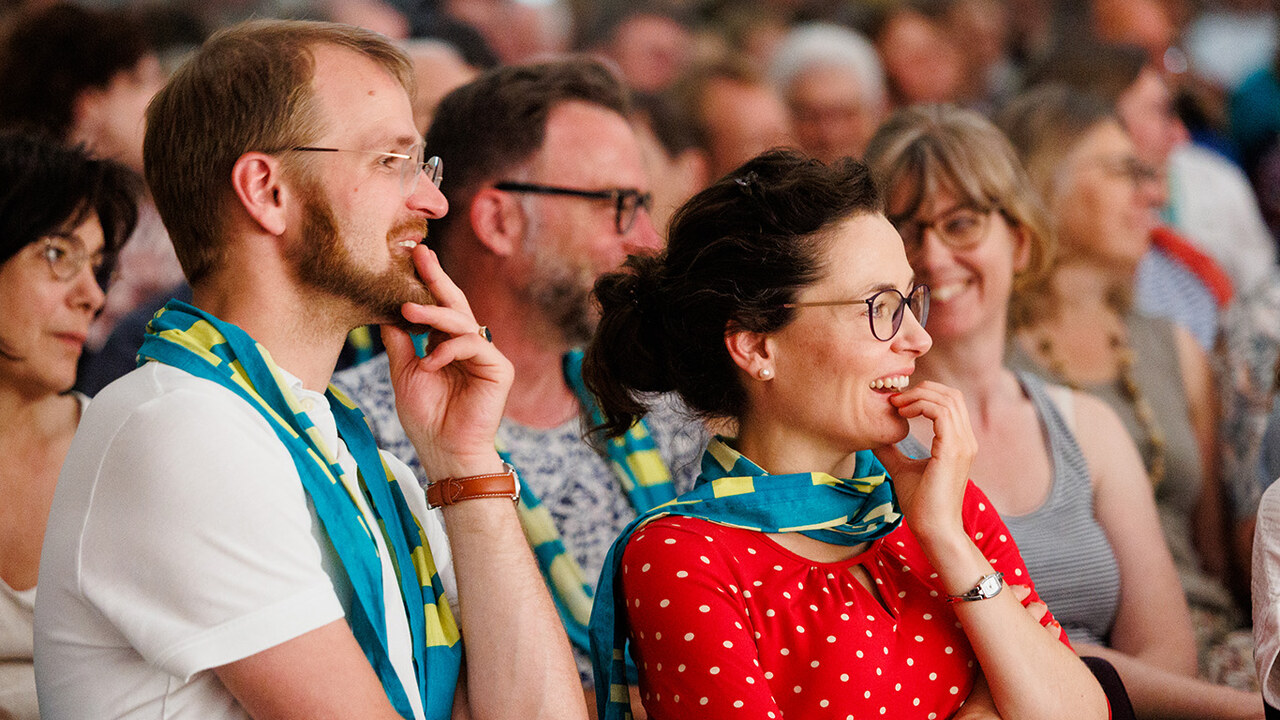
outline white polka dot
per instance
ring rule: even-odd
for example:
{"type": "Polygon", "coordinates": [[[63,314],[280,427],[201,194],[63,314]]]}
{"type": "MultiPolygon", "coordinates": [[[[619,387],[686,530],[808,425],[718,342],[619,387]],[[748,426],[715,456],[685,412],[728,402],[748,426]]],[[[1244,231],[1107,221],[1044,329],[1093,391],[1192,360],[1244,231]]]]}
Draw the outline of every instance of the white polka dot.
{"type": "Polygon", "coordinates": [[[646,572],[650,569],[651,565],[652,564],[646,563],[642,566],[642,572],[646,572]]]}
{"type": "Polygon", "coordinates": [[[740,622],[735,621],[735,627],[740,630],[744,628],[743,627],[740,622]]]}
{"type": "Polygon", "coordinates": [[[900,691],[902,687],[901,683],[896,683],[895,686],[895,691],[900,691]]]}
{"type": "Polygon", "coordinates": [[[656,669],[659,671],[663,670],[662,669],[662,665],[661,663],[657,663],[656,665],[656,669]]]}
{"type": "Polygon", "coordinates": [[[883,706],[880,709],[880,714],[882,715],[886,714],[887,708],[883,706]]]}
{"type": "Polygon", "coordinates": [[[686,571],[681,570],[676,573],[677,578],[684,578],[688,576],[688,572],[686,571]]]}
{"type": "Polygon", "coordinates": [[[953,653],[953,648],[950,646],[948,646],[944,648],[944,653],[949,655],[953,653]]]}
{"type": "Polygon", "coordinates": [[[928,716],[927,720],[934,720],[937,716],[937,714],[933,712],[931,712],[928,716]]]}
{"type": "Polygon", "coordinates": [[[841,617],[842,620],[847,621],[851,618],[850,617],[847,613],[842,613],[840,617],[841,617]]]}
{"type": "Polygon", "coordinates": [[[811,668],[815,668],[819,667],[819,662],[818,660],[814,660],[810,662],[811,668]]]}
{"type": "Polygon", "coordinates": [[[937,679],[937,673],[932,671],[929,675],[929,680],[933,681],[937,679]]]}
{"type": "Polygon", "coordinates": [[[798,685],[795,685],[793,689],[794,693],[798,694],[802,692],[802,687],[798,685]]]}
{"type": "Polygon", "coordinates": [[[978,508],[981,511],[985,511],[986,508],[985,503],[979,501],[978,508]]]}
{"type": "Polygon", "coordinates": [[[857,652],[856,650],[856,655],[859,659],[864,657],[864,655],[863,651],[859,650],[857,652]]]}
{"type": "Polygon", "coordinates": [[[826,639],[828,643],[835,643],[837,638],[833,635],[829,635],[826,639]]]}
{"type": "Polygon", "coordinates": [[[803,590],[804,588],[803,582],[799,582],[798,581],[797,586],[799,590],[803,590]]]}
{"type": "Polygon", "coordinates": [[[771,671],[765,671],[764,675],[766,679],[772,679],[774,675],[771,671]]]}
{"type": "Polygon", "coordinates": [[[773,711],[769,711],[768,713],[768,717],[771,718],[775,718],[775,715],[773,711]]]}
{"type": "Polygon", "coordinates": [[[787,591],[783,591],[782,594],[784,598],[791,599],[791,594],[787,591]]]}
{"type": "Polygon", "coordinates": [[[673,538],[666,538],[664,542],[669,545],[677,543],[675,542],[677,541],[673,538]]]}
{"type": "Polygon", "coordinates": [[[957,695],[960,689],[956,686],[952,686],[949,690],[950,694],[955,695],[957,695]]]}
{"type": "Polygon", "coordinates": [[[680,664],[677,669],[678,672],[684,672],[686,668],[686,664],[680,664]]]}
{"type": "Polygon", "coordinates": [[[885,655],[888,655],[889,653],[887,646],[886,646],[882,648],[885,655]]]}
{"type": "Polygon", "coordinates": [[[772,568],[776,571],[780,571],[784,568],[780,565],[776,565],[772,568]]]}
{"type": "Polygon", "coordinates": [[[660,640],[662,636],[662,632],[656,632],[655,635],[655,640],[660,640]]]}
{"type": "Polygon", "coordinates": [[[873,636],[871,630],[866,630],[865,632],[867,637],[869,637],[869,638],[873,636]]]}
{"type": "Polygon", "coordinates": [[[639,607],[640,603],[640,601],[637,597],[634,602],[634,607],[639,607]]]}
{"type": "Polygon", "coordinates": [[[797,625],[795,630],[799,633],[803,634],[805,632],[805,628],[801,625],[797,625]]]}
{"type": "Polygon", "coordinates": [[[658,604],[663,608],[668,607],[670,603],[670,599],[664,599],[658,604]]]}
{"type": "Polygon", "coordinates": [[[753,555],[758,553],[757,552],[754,548],[748,547],[750,548],[747,548],[748,553],[753,554],[753,555]]]}
{"type": "Polygon", "coordinates": [[[896,544],[899,547],[905,547],[905,544],[901,541],[896,541],[895,545],[896,544]]]}
{"type": "Polygon", "coordinates": [[[772,608],[766,610],[766,616],[770,617],[774,617],[776,613],[775,612],[772,608]]]}
{"type": "Polygon", "coordinates": [[[983,536],[983,532],[979,531],[974,534],[974,539],[977,540],[981,540],[983,536]]]}
{"type": "Polygon", "coordinates": [[[843,673],[842,675],[841,673],[840,680],[843,682],[848,682],[848,681],[850,677],[847,673],[843,673]]]}
{"type": "Polygon", "coordinates": [[[750,676],[746,676],[745,681],[749,684],[754,684],[755,682],[754,677],[750,676]]]}
{"type": "Polygon", "coordinates": [[[899,591],[898,595],[897,593],[898,598],[905,598],[906,592],[907,591],[899,591]]]}
{"type": "Polygon", "coordinates": [[[675,703],[679,703],[680,701],[680,697],[679,695],[675,695],[674,694],[673,699],[675,703]]]}
{"type": "Polygon", "coordinates": [[[705,564],[709,564],[710,563],[709,559],[705,556],[700,556],[700,560],[705,564]]]}
{"type": "Polygon", "coordinates": [[[712,542],[715,540],[710,536],[703,535],[708,542],[712,542]]]}
{"type": "Polygon", "coordinates": [[[738,592],[738,588],[735,585],[731,584],[728,586],[731,591],[731,592],[736,593],[738,592]]]}
{"type": "Polygon", "coordinates": [[[684,640],[686,641],[690,641],[695,638],[694,637],[694,633],[690,632],[689,632],[684,635],[684,640]]]}
{"type": "Polygon", "coordinates": [[[744,705],[743,701],[739,700],[734,702],[734,707],[736,708],[740,708],[744,705]]]}
{"type": "Polygon", "coordinates": [[[924,638],[920,635],[915,635],[917,636],[914,636],[915,641],[919,642],[923,642],[924,638]]]}
{"type": "Polygon", "coordinates": [[[999,535],[999,540],[1003,542],[1007,542],[1007,539],[1008,541],[1007,535],[1003,533],[999,535]]]}
{"type": "Polygon", "coordinates": [[[872,691],[868,690],[864,692],[864,698],[869,699],[871,696],[871,692],[872,691]]]}
{"type": "Polygon", "coordinates": [[[780,651],[779,651],[781,655],[786,656],[790,654],[790,650],[787,648],[781,648],[780,651]]]}
{"type": "Polygon", "coordinates": [[[874,616],[870,615],[867,615],[866,618],[869,621],[873,621],[875,620],[874,616]]]}
{"type": "Polygon", "coordinates": [[[811,604],[810,607],[811,610],[815,612],[818,611],[818,607],[815,605],[811,604]]]}
{"type": "Polygon", "coordinates": [[[744,598],[750,599],[752,596],[750,591],[748,590],[743,590],[743,594],[744,598]]]}
{"type": "Polygon", "coordinates": [[[929,613],[926,613],[922,616],[924,620],[931,620],[933,616],[929,613]]]}
{"type": "Polygon", "coordinates": [[[876,669],[876,675],[879,676],[883,675],[883,671],[882,668],[878,667],[876,669]]]}
{"type": "Polygon", "coordinates": [[[755,631],[754,634],[757,639],[760,639],[762,636],[760,632],[759,631],[755,631]]]}
{"type": "Polygon", "coordinates": [[[913,666],[914,662],[913,658],[907,658],[905,663],[909,666],[913,666]]]}
{"type": "Polygon", "coordinates": [[[699,606],[699,611],[703,613],[708,613],[710,609],[709,606],[704,604],[704,605],[699,606]]]}
{"type": "Polygon", "coordinates": [[[913,705],[915,706],[919,706],[920,702],[920,698],[914,698],[913,701],[913,705]]]}
{"type": "Polygon", "coordinates": [[[762,581],[757,580],[753,582],[753,586],[759,587],[762,585],[762,581]]]}
{"type": "Polygon", "coordinates": [[[714,675],[719,674],[720,670],[721,669],[717,666],[712,666],[709,670],[710,674],[714,675]]]}
{"type": "Polygon", "coordinates": [[[733,643],[729,640],[725,640],[722,645],[726,648],[731,648],[733,647],[733,643]]]}
{"type": "Polygon", "coordinates": [[[707,697],[702,697],[700,700],[700,705],[704,705],[708,704],[709,700],[707,697]]]}
{"type": "Polygon", "coordinates": [[[1022,571],[1019,567],[1018,569],[1015,569],[1015,575],[1020,577],[1021,575],[1022,577],[1022,571]]]}

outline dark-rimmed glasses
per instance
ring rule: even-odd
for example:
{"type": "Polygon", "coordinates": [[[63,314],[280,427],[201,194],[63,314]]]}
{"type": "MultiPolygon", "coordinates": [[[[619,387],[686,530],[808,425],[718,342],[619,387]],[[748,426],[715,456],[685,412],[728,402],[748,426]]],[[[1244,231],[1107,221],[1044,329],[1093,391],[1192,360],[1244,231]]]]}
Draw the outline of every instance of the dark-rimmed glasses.
{"type": "Polygon", "coordinates": [[[495,189],[508,192],[557,195],[610,201],[615,203],[615,228],[619,235],[626,234],[634,224],[640,208],[651,211],[653,194],[627,188],[616,188],[601,190],[590,190],[512,181],[502,181],[494,185],[495,189]]]}
{"type": "Polygon", "coordinates": [[[882,290],[865,299],[785,303],[782,308],[829,307],[852,305],[864,303],[868,306],[868,316],[873,337],[886,343],[895,336],[900,329],[906,309],[910,309],[919,324],[923,327],[927,322],[930,300],[930,290],[928,285],[919,282],[905,296],[896,289],[892,288],[882,290]]]}
{"type": "Polygon", "coordinates": [[[443,179],[442,161],[437,155],[424,159],[424,145],[417,142],[407,153],[367,150],[358,150],[308,146],[298,146],[289,149],[295,152],[320,152],[333,153],[342,152],[377,155],[385,158],[384,162],[399,172],[400,189],[402,197],[407,198],[416,191],[419,175],[424,172],[435,186],[439,187],[443,179]]]}
{"type": "Polygon", "coordinates": [[[54,278],[61,281],[71,281],[88,265],[92,262],[95,276],[99,275],[104,259],[91,257],[83,242],[73,233],[49,233],[35,242],[40,244],[39,254],[47,263],[54,278]]]}
{"type": "Polygon", "coordinates": [[[937,216],[931,220],[924,220],[904,217],[890,218],[891,222],[901,235],[907,253],[911,255],[919,252],[924,243],[924,234],[926,230],[932,230],[937,238],[947,247],[957,250],[966,250],[974,248],[986,238],[992,216],[998,208],[966,205],[954,208],[937,216]]]}

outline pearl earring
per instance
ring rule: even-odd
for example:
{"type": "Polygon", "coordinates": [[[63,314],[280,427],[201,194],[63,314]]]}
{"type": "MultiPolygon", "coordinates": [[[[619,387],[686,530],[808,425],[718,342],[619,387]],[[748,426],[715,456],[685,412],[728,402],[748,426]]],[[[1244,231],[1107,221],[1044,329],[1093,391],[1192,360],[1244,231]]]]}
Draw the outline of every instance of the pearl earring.
{"type": "Polygon", "coordinates": [[[773,369],[766,367],[759,370],[758,374],[758,378],[762,380],[766,380],[770,379],[773,375],[773,369]]]}

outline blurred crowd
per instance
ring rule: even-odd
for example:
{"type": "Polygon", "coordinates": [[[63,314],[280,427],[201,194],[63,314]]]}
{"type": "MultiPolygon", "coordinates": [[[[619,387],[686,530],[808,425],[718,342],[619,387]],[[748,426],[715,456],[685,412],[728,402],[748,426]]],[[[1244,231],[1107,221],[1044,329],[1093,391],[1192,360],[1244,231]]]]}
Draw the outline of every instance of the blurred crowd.
{"type": "MultiPolygon", "coordinates": [[[[581,51],[605,62],[631,91],[630,120],[641,145],[653,195],[647,214],[661,238],[678,208],[695,193],[766,149],[788,145],[824,162],[863,157],[878,130],[896,111],[919,104],[955,105],[991,119],[1010,138],[1048,215],[1057,250],[1038,289],[1015,288],[1008,319],[1010,363],[1072,388],[1094,391],[1112,405],[1139,449],[1198,634],[1200,676],[1257,693],[1249,626],[1252,542],[1262,493],[1280,473],[1280,413],[1274,401],[1280,378],[1280,272],[1276,262],[1280,217],[1280,4],[1269,0],[322,0],[121,0],[74,5],[0,1],[0,125],[38,132],[143,174],[144,115],[148,102],[189,54],[218,29],[248,18],[326,19],[372,29],[394,40],[413,60],[417,83],[412,112],[424,135],[443,96],[492,69],[581,51]],[[1074,151],[1094,142],[1113,151],[1105,179],[1068,177],[1074,151]],[[1077,316],[1072,301],[1092,293],[1101,303],[1077,316]],[[1137,317],[1159,317],[1172,329],[1147,332],[1137,317]],[[1117,118],[1113,137],[1093,134],[1103,116],[1117,118]]],[[[143,192],[129,240],[109,251],[105,298],[84,343],[75,387],[89,396],[133,368],[146,321],[170,298],[191,296],[160,216],[143,192]]],[[[357,365],[378,353],[377,332],[353,330],[339,367],[357,365]]],[[[884,188],[889,207],[919,208],[924,187],[912,201],[884,188]]],[[[931,279],[936,307],[945,307],[952,290],[931,279]]],[[[889,215],[899,230],[918,222],[889,215]]],[[[0,633],[0,681],[6,652],[0,633]]]]}

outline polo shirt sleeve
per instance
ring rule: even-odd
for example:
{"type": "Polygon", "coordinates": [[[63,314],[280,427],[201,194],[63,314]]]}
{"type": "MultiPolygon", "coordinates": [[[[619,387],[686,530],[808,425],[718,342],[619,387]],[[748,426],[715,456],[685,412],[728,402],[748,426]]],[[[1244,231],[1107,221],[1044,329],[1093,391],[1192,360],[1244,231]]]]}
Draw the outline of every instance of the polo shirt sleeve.
{"type": "Polygon", "coordinates": [[[325,567],[307,498],[290,456],[263,418],[233,394],[218,387],[216,391],[176,390],[138,406],[119,427],[97,469],[92,500],[79,537],[79,590],[148,662],[185,681],[197,672],[248,657],[345,616],[325,567]]]}

